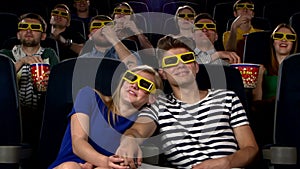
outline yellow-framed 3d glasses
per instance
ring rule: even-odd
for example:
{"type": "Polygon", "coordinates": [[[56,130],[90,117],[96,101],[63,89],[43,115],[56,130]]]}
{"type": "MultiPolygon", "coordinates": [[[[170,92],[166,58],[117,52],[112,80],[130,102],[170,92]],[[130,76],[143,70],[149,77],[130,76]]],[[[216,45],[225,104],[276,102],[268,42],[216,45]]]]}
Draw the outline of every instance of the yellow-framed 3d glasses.
{"type": "Polygon", "coordinates": [[[181,18],[188,18],[192,19],[196,16],[195,15],[194,13],[180,13],[176,15],[181,18]]]}
{"type": "Polygon", "coordinates": [[[87,0],[74,0],[74,2],[78,3],[83,2],[89,1],[87,0]]]}
{"type": "Polygon", "coordinates": [[[29,30],[29,29],[33,31],[35,31],[44,32],[41,24],[37,23],[20,22],[19,22],[18,25],[18,30],[29,30]]]}
{"type": "Polygon", "coordinates": [[[118,14],[131,15],[132,13],[133,12],[129,9],[115,8],[114,10],[114,14],[118,14]]]}
{"type": "Polygon", "coordinates": [[[125,80],[130,83],[134,83],[139,82],[137,83],[139,88],[143,90],[151,93],[155,91],[156,88],[154,82],[150,81],[150,80],[139,75],[129,70],[127,70],[124,75],[123,78],[125,80]]]}
{"type": "Polygon", "coordinates": [[[208,30],[212,30],[216,31],[216,24],[214,23],[195,23],[194,25],[194,29],[197,30],[201,30],[205,28],[208,30]]]}
{"type": "Polygon", "coordinates": [[[69,13],[65,11],[59,10],[52,10],[51,13],[51,15],[59,16],[69,19],[69,13]]]}
{"type": "Polygon", "coordinates": [[[188,52],[184,53],[175,55],[167,56],[163,57],[162,62],[162,68],[170,67],[175,66],[179,64],[179,60],[180,61],[185,64],[190,63],[195,61],[195,54],[192,52],[188,52]]]}
{"type": "Polygon", "coordinates": [[[286,39],[288,41],[296,41],[297,36],[295,35],[297,34],[287,33],[275,32],[272,36],[273,39],[276,40],[281,40],[286,39]]]}
{"type": "Polygon", "coordinates": [[[250,10],[254,10],[254,4],[244,3],[238,3],[236,6],[237,11],[239,9],[244,9],[245,8],[250,10]]]}
{"type": "Polygon", "coordinates": [[[113,21],[109,20],[105,21],[93,21],[90,26],[90,32],[94,29],[99,29],[103,27],[108,24],[112,24],[113,26],[113,21]]]}

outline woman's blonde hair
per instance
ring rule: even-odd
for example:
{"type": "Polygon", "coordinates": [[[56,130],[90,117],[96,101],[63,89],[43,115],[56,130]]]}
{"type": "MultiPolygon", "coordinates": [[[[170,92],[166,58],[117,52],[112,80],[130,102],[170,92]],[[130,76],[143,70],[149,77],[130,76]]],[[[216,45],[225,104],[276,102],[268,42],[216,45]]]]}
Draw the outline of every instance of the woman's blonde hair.
{"type": "MultiPolygon", "coordinates": [[[[111,100],[110,100],[105,103],[108,107],[108,112],[107,110],[108,116],[108,121],[110,125],[112,121],[114,123],[115,123],[117,119],[116,120],[116,115],[119,115],[119,109],[120,99],[120,94],[121,88],[125,80],[121,79],[116,89],[112,95],[111,100]],[[113,119],[110,119],[110,116],[112,112],[112,115],[113,119]]],[[[156,88],[155,95],[159,95],[163,89],[163,83],[159,74],[153,67],[146,65],[141,65],[131,69],[132,72],[136,72],[141,71],[148,73],[154,76],[154,83],[156,88]]]]}

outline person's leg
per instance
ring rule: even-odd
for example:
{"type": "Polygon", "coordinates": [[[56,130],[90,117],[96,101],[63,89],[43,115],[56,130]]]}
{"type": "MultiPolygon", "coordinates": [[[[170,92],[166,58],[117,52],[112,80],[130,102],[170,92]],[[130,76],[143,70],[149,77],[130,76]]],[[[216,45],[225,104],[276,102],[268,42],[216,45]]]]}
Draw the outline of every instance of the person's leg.
{"type": "Polygon", "coordinates": [[[82,168],[79,163],[75,162],[65,162],[61,164],[54,168],[55,169],[82,169],[82,168]]]}

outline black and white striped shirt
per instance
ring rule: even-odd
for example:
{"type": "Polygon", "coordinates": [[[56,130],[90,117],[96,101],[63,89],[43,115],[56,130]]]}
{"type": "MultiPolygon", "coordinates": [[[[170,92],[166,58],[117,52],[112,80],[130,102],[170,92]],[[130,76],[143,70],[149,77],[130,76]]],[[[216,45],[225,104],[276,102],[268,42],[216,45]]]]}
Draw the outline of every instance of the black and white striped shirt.
{"type": "Polygon", "coordinates": [[[162,149],[170,162],[178,168],[191,168],[191,166],[204,161],[204,160],[217,158],[229,155],[237,151],[238,147],[233,131],[233,128],[249,124],[245,111],[239,99],[233,91],[223,90],[209,90],[207,96],[198,102],[193,104],[187,104],[175,98],[173,94],[159,97],[156,102],[149,107],[142,110],[139,116],[148,116],[156,121],[160,130],[160,133],[162,149]]]}

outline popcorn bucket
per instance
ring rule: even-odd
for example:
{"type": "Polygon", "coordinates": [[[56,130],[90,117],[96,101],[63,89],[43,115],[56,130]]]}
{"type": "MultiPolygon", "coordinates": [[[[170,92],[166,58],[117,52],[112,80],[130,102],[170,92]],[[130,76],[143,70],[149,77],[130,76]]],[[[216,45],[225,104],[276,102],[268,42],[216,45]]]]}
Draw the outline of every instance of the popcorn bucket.
{"type": "Polygon", "coordinates": [[[256,87],[259,71],[260,64],[245,63],[241,63],[239,64],[231,64],[230,66],[235,68],[239,70],[241,74],[243,82],[245,88],[254,88],[256,87]]]}
{"type": "Polygon", "coordinates": [[[33,81],[33,83],[37,91],[41,92],[45,92],[47,89],[48,81],[50,66],[49,64],[40,63],[30,64],[31,70],[31,74],[33,81]]]}

